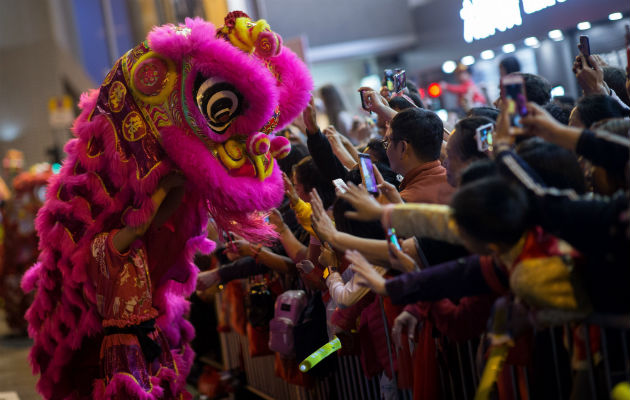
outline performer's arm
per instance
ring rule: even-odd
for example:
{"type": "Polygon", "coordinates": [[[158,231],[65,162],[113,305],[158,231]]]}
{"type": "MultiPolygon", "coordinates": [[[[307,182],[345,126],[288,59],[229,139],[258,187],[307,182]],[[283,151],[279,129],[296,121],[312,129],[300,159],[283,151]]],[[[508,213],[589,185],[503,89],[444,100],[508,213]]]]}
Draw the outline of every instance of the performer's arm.
{"type": "Polygon", "coordinates": [[[151,197],[153,208],[153,212],[147,221],[143,224],[136,227],[126,226],[118,231],[116,233],[112,239],[112,243],[115,249],[120,253],[124,253],[135,240],[145,234],[153,222],[158,226],[167,221],[168,219],[177,208],[181,202],[184,193],[183,188],[184,178],[179,174],[175,173],[171,173],[160,181],[156,190],[151,197]]]}

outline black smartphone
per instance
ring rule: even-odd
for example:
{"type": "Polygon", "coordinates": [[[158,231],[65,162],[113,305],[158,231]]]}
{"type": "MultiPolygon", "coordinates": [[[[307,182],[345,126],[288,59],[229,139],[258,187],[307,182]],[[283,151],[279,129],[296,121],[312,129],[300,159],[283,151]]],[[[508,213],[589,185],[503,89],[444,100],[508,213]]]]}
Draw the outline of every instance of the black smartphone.
{"type": "Polygon", "coordinates": [[[364,186],[368,192],[375,195],[378,194],[378,190],[376,180],[374,175],[373,166],[371,159],[369,154],[359,153],[359,164],[362,180],[364,186]]]}
{"type": "Polygon", "coordinates": [[[366,97],[365,91],[361,91],[359,92],[361,100],[361,105],[363,109],[370,112],[371,113],[367,106],[366,97]]]}
{"type": "Polygon", "coordinates": [[[389,228],[387,233],[389,242],[393,244],[397,249],[402,251],[400,244],[396,235],[395,228],[389,228]]]}
{"type": "Polygon", "coordinates": [[[492,151],[493,147],[493,129],[494,125],[492,123],[488,123],[477,128],[475,136],[477,144],[477,148],[479,152],[492,151]]]}
{"type": "Polygon", "coordinates": [[[504,77],[501,81],[501,93],[503,101],[507,104],[508,109],[508,113],[510,117],[510,122],[512,126],[521,127],[520,119],[527,114],[527,110],[526,106],[527,100],[525,89],[524,78],[520,75],[512,74],[504,77]]]}
{"type": "Polygon", "coordinates": [[[399,93],[403,91],[406,87],[406,71],[404,70],[400,70],[400,71],[394,74],[394,91],[395,93],[399,93]]]}
{"type": "Polygon", "coordinates": [[[581,52],[584,56],[588,65],[588,66],[592,68],[592,66],[588,60],[588,56],[592,55],[591,54],[590,44],[589,37],[585,35],[580,35],[579,40],[580,46],[580,50],[581,52]]]}
{"type": "Polygon", "coordinates": [[[630,25],[626,24],[625,27],[625,41],[626,49],[627,63],[629,70],[630,68],[630,25]]]}
{"type": "Polygon", "coordinates": [[[387,88],[391,93],[394,89],[394,80],[393,78],[395,73],[394,70],[390,69],[385,69],[384,71],[384,75],[383,86],[387,87],[387,88]]]}

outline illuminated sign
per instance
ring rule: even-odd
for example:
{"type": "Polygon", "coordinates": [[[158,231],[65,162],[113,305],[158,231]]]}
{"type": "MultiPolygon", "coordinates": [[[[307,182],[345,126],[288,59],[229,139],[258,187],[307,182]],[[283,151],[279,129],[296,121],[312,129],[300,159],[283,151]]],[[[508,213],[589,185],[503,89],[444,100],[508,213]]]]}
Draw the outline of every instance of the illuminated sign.
{"type": "MultiPolygon", "coordinates": [[[[463,0],[460,12],[460,17],[464,23],[464,40],[469,43],[475,40],[483,39],[493,35],[498,31],[503,32],[516,26],[520,26],[522,23],[520,0],[463,0]]],[[[522,0],[523,11],[527,14],[533,13],[566,1],[564,0],[522,0]]]]}

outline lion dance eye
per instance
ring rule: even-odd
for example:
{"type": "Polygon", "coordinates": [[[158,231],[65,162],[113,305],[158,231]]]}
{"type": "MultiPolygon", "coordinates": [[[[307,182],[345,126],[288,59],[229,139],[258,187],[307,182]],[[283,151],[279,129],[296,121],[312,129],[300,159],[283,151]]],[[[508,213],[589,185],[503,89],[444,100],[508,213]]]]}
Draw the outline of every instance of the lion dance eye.
{"type": "Polygon", "coordinates": [[[224,133],[227,129],[235,117],[240,114],[242,107],[242,96],[232,84],[218,79],[209,78],[207,79],[199,75],[195,81],[194,95],[199,109],[208,122],[211,129],[217,133],[224,133]]]}

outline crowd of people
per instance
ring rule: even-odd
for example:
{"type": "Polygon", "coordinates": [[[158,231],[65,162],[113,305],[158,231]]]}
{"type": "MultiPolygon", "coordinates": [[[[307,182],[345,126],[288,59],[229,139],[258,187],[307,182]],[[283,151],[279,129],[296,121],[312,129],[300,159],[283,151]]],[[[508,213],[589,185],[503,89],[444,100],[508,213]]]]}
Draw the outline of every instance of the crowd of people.
{"type": "MultiPolygon", "coordinates": [[[[300,117],[280,133],[292,142],[291,153],[277,162],[284,175],[285,200],[265,218],[276,233],[265,242],[253,243],[209,224],[209,237],[221,246],[210,256],[197,256],[196,263],[201,268],[189,318],[197,330],[193,345],[198,357],[219,352],[217,331],[233,331],[248,337],[250,356],[275,355],[275,373],[289,383],[309,387],[341,368],[334,357],[359,356],[365,377],[379,377],[381,398],[395,399],[402,390],[412,390],[414,399],[469,398],[484,391],[499,399],[533,398],[609,398],[608,388],[628,379],[628,326],[611,322],[630,314],[630,161],[630,71],[607,65],[600,56],[579,54],[572,68],[584,95],[576,101],[568,96],[552,97],[550,84],[543,76],[521,72],[516,58],[508,57],[500,65],[502,77],[518,76],[524,83],[527,98],[526,111],[517,127],[511,123],[515,105],[502,94],[492,105],[474,83],[469,69],[460,64],[455,72],[459,83],[441,85],[457,96],[461,114],[454,126],[447,126],[438,115],[424,105],[417,87],[410,82],[397,94],[387,88],[359,87],[367,112],[355,117],[346,110],[335,86],[323,86],[300,117]],[[337,337],[342,348],[304,373],[298,366],[310,354],[337,337]],[[359,161],[367,154],[378,193],[370,193],[359,161]],[[502,368],[491,378],[482,373],[493,357],[500,357],[502,368]],[[491,139],[486,148],[480,147],[479,128],[491,125],[491,139]],[[458,345],[466,342],[478,357],[460,357],[458,345]],[[219,292],[222,303],[215,319],[212,303],[219,292]]],[[[9,324],[17,335],[26,335],[24,312],[32,300],[18,289],[21,276],[37,257],[34,218],[43,198],[42,188],[52,172],[48,169],[15,180],[12,200],[3,186],[0,190],[6,199],[0,235],[0,286],[9,324]]]]}
{"type": "Polygon", "coordinates": [[[290,155],[279,162],[285,181],[285,201],[267,217],[278,235],[267,243],[251,243],[230,233],[213,233],[223,247],[215,253],[219,265],[199,273],[197,303],[222,289],[223,314],[218,316],[219,327],[247,334],[252,355],[276,353],[276,373],[289,382],[306,386],[336,370],[330,357],[306,374],[297,373],[297,365],[309,354],[336,336],[343,344],[339,355],[359,355],[365,376],[380,377],[383,398],[396,398],[396,391],[385,391],[385,384],[413,390],[414,399],[460,398],[462,391],[471,399],[478,386],[458,370],[481,370],[494,350],[505,349],[503,360],[518,372],[512,376],[505,367],[488,385],[499,399],[524,398],[590,398],[592,391],[607,399],[602,354],[606,354],[606,370],[613,385],[625,380],[627,330],[592,323],[594,316],[627,315],[630,309],[629,153],[630,71],[606,65],[600,57],[578,55],[572,68],[584,95],[577,100],[551,97],[551,84],[542,76],[520,72],[513,59],[501,64],[502,76],[519,75],[524,81],[528,100],[520,128],[509,123],[513,105],[502,96],[489,107],[463,67],[458,72],[462,85],[449,88],[461,95],[462,117],[448,130],[435,112],[424,108],[416,87],[408,83],[403,95],[361,87],[368,111],[377,117],[348,117],[346,110],[331,111],[337,101],[332,87],[322,89],[330,122],[323,130],[315,100],[284,134],[293,141],[290,155]],[[379,194],[368,193],[359,168],[360,152],[370,155],[379,194]],[[491,147],[481,150],[475,136],[479,126],[493,124],[491,147]],[[470,341],[478,354],[476,362],[456,358],[457,343],[470,341]],[[279,305],[301,306],[298,317],[279,318],[279,305]],[[593,380],[588,379],[588,362],[595,371],[593,380]],[[289,301],[288,291],[302,293],[289,301]],[[291,339],[278,346],[278,336],[291,339]],[[605,347],[598,339],[607,334],[605,347]],[[457,92],[467,86],[474,92],[457,92]]]}

